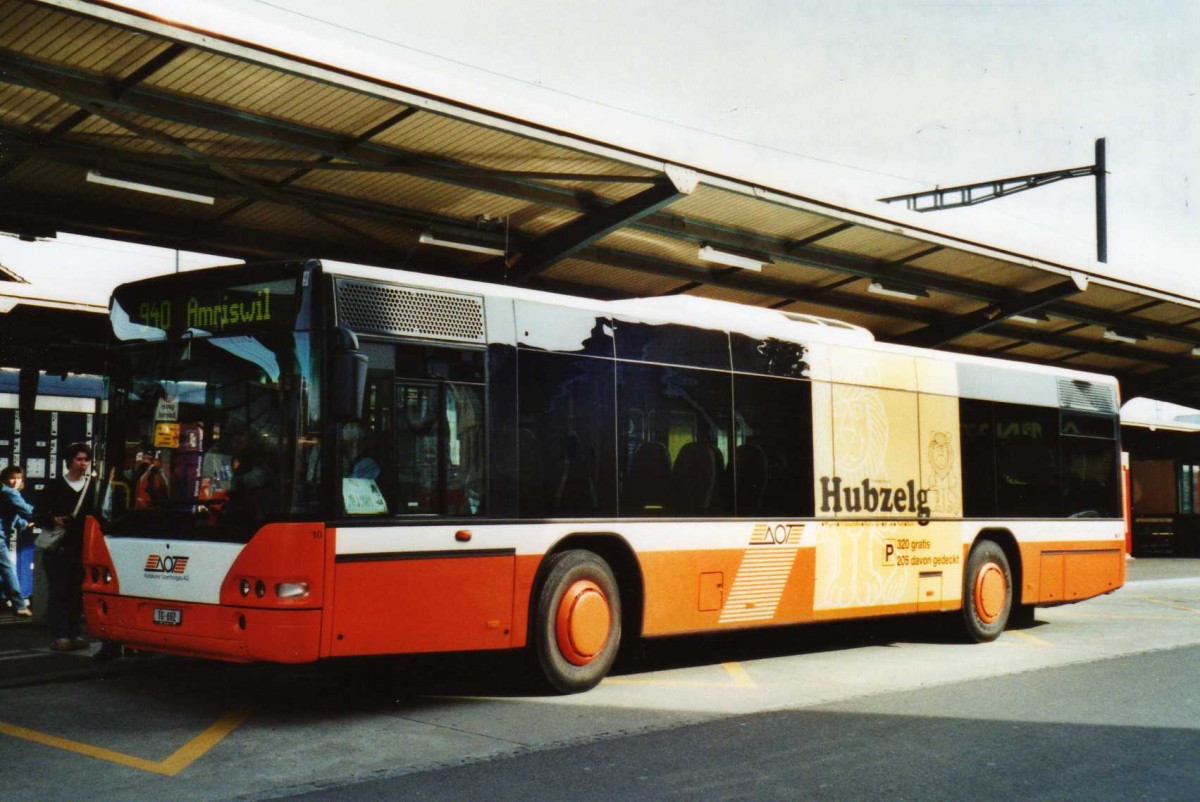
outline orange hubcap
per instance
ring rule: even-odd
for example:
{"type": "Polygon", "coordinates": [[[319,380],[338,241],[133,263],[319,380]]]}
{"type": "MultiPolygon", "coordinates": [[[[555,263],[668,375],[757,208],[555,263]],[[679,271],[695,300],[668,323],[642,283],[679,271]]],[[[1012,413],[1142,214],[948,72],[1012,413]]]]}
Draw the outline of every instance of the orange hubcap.
{"type": "Polygon", "coordinates": [[[592,580],[579,580],[568,587],[558,606],[556,618],[556,635],[560,652],[567,661],[575,665],[584,665],[595,659],[608,641],[612,622],[608,600],[601,588],[592,580]]]}
{"type": "Polygon", "coordinates": [[[990,624],[997,620],[1002,613],[1007,594],[1007,585],[1003,570],[994,563],[989,563],[981,567],[975,578],[975,591],[974,596],[975,610],[979,619],[985,623],[990,624]]]}

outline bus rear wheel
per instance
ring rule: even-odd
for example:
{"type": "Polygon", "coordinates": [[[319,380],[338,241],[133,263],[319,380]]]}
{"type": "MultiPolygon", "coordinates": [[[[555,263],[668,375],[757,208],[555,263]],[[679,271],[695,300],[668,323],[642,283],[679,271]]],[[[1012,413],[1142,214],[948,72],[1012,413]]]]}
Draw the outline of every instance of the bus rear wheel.
{"type": "Polygon", "coordinates": [[[554,689],[562,693],[574,693],[588,690],[598,684],[610,670],[616,658],[621,638],[621,602],[616,579],[609,565],[595,553],[584,550],[568,550],[547,558],[545,574],[537,600],[532,646],[543,677],[554,689]]]}
{"type": "Polygon", "coordinates": [[[969,554],[964,575],[962,618],[964,635],[970,640],[976,642],[989,642],[994,640],[1005,630],[1013,605],[1013,593],[1012,572],[1006,555],[1001,547],[993,541],[981,540],[973,546],[969,554]]]}

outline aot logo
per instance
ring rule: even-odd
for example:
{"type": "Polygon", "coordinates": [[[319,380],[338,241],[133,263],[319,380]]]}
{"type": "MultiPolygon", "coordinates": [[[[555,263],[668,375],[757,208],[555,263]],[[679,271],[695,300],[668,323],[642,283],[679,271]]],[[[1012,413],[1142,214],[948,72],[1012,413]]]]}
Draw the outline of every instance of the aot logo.
{"type": "Polygon", "coordinates": [[[185,573],[189,558],[185,556],[163,556],[152,554],[148,556],[144,571],[150,573],[181,575],[185,573]]]}
{"type": "Polygon", "coordinates": [[[753,529],[750,542],[751,546],[772,545],[789,545],[798,546],[804,528],[803,524],[768,524],[757,524],[753,529]]]}

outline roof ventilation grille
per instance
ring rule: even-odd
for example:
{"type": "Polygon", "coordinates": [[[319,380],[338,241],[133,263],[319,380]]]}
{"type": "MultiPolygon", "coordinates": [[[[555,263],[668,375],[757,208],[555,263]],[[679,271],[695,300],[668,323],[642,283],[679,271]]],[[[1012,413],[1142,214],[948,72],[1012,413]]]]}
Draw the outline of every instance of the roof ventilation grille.
{"type": "Polygon", "coordinates": [[[354,332],[416,337],[463,342],[486,343],[482,298],[369,282],[342,280],[337,283],[337,310],[339,323],[348,325],[354,332]]]}
{"type": "Polygon", "coordinates": [[[1082,380],[1058,378],[1057,382],[1059,402],[1059,406],[1064,408],[1109,414],[1116,413],[1116,403],[1114,387],[1082,380]]]}

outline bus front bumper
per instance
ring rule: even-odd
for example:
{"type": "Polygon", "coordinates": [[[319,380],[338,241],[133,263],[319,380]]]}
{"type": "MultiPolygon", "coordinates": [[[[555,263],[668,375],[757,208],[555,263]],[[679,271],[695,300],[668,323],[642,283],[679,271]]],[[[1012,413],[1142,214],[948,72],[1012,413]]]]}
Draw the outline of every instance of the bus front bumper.
{"type": "Polygon", "coordinates": [[[303,663],[318,660],[322,610],[267,610],[127,597],[84,592],[84,613],[88,632],[94,637],[121,643],[132,648],[233,662],[256,662],[303,663]]]}

